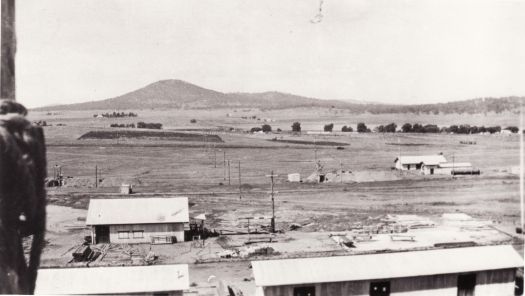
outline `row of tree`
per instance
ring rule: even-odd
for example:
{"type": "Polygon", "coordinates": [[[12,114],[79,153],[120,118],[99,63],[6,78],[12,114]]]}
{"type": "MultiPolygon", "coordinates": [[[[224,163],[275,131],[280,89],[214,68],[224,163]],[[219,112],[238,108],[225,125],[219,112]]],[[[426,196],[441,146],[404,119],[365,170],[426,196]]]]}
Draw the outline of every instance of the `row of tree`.
{"type": "Polygon", "coordinates": [[[135,128],[135,124],[134,123],[128,124],[118,124],[114,123],[116,124],[110,124],[110,127],[121,128],[135,128]]]}
{"type": "MultiPolygon", "coordinates": [[[[107,118],[112,118],[131,117],[137,117],[138,115],[138,114],[131,112],[127,113],[123,112],[114,112],[110,113],[109,112],[105,113],[102,113],[101,116],[107,118]]],[[[93,117],[98,117],[98,114],[94,114],[93,117]]]]}

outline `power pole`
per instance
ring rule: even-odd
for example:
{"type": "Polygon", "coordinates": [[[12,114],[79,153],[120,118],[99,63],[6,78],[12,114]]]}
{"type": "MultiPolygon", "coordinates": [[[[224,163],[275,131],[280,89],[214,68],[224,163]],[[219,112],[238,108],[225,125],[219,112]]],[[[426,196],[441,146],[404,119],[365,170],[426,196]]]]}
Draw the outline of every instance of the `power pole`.
{"type": "Polygon", "coordinates": [[[226,153],[227,152],[223,151],[223,181],[227,180],[226,179],[226,159],[225,157],[226,153]]]}
{"type": "Polygon", "coordinates": [[[230,165],[230,160],[227,161],[228,169],[228,185],[231,185],[231,180],[230,165]]]}
{"type": "Polygon", "coordinates": [[[239,159],[238,166],[238,170],[239,186],[239,198],[241,201],[242,197],[242,192],[241,187],[242,189],[241,176],[241,162],[239,159]]]}
{"type": "Polygon", "coordinates": [[[266,175],[266,177],[270,177],[271,179],[271,194],[272,208],[271,227],[271,232],[274,233],[275,233],[275,211],[274,192],[274,177],[276,177],[279,175],[274,175],[273,170],[271,171],[271,175],[266,175]]]}
{"type": "Polygon", "coordinates": [[[98,188],[98,167],[96,164],[95,169],[95,187],[98,188]]]}
{"type": "Polygon", "coordinates": [[[341,160],[339,161],[340,163],[340,182],[342,185],[343,181],[343,168],[341,160]]]}
{"type": "Polygon", "coordinates": [[[216,147],[214,143],[214,168],[217,168],[216,157],[216,147]]]}

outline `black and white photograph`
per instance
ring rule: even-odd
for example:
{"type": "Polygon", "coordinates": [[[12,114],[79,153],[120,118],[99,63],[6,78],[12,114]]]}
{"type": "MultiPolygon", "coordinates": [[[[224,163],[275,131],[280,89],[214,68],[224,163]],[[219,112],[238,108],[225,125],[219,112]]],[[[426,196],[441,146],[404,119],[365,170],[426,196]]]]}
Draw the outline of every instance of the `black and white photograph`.
{"type": "Polygon", "coordinates": [[[1,0],[0,111],[0,294],[33,295],[329,296],[507,296],[524,294],[525,160],[525,0],[13,0],[1,0]]]}

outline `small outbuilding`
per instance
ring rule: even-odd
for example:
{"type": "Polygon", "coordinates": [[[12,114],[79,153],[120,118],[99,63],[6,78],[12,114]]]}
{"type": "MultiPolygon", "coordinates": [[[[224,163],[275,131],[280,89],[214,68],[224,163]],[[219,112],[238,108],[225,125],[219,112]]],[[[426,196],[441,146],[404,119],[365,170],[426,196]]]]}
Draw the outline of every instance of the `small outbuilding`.
{"type": "Polygon", "coordinates": [[[188,200],[187,197],[178,197],[176,198],[138,198],[116,199],[91,199],[89,204],[86,225],[91,227],[91,232],[92,242],[96,244],[103,243],[172,243],[184,241],[184,225],[189,222],[188,200]]]}
{"type": "Polygon", "coordinates": [[[47,295],[169,295],[176,296],[183,295],[183,291],[189,289],[189,278],[188,265],[184,264],[171,265],[136,266],[116,267],[67,268],[61,268],[39,269],[34,294],[47,295]]]}
{"type": "Polygon", "coordinates": [[[472,247],[389,253],[345,256],[257,261],[252,262],[253,271],[256,287],[256,296],[324,296],[357,295],[383,296],[394,295],[478,295],[514,295],[517,268],[523,267],[523,258],[510,246],[494,246],[472,247]]]}
{"type": "Polygon", "coordinates": [[[445,163],[447,162],[446,158],[442,155],[426,155],[422,156],[401,156],[397,157],[394,161],[396,169],[401,170],[420,170],[424,164],[430,170],[434,169],[441,163],[445,163]]]}

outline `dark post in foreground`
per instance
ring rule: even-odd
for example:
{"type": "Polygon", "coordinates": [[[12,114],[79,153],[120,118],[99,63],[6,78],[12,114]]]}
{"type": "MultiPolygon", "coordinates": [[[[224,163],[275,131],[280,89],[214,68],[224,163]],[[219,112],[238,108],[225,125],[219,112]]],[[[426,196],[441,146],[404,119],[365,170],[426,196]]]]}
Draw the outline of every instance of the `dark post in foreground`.
{"type": "Polygon", "coordinates": [[[15,58],[16,46],[15,23],[15,0],[1,0],[1,21],[0,92],[0,294],[33,294],[44,241],[45,227],[45,178],[47,173],[44,137],[42,128],[34,126],[25,118],[27,111],[25,107],[15,101],[15,58]],[[31,249],[25,252],[22,243],[23,238],[31,240],[31,249]],[[24,253],[29,253],[29,260],[27,264],[24,253]]]}

